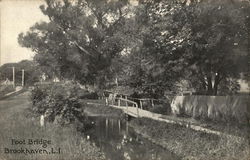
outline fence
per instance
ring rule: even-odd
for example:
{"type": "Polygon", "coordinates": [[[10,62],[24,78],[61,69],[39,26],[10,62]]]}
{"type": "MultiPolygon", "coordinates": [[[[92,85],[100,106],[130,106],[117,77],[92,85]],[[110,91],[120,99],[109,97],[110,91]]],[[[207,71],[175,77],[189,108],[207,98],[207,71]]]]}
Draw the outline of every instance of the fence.
{"type": "Polygon", "coordinates": [[[209,119],[216,121],[232,122],[233,121],[240,123],[248,124],[250,119],[250,96],[204,96],[193,95],[189,96],[176,96],[172,102],[171,105],[172,112],[177,115],[182,115],[184,114],[194,118],[209,119]]]}

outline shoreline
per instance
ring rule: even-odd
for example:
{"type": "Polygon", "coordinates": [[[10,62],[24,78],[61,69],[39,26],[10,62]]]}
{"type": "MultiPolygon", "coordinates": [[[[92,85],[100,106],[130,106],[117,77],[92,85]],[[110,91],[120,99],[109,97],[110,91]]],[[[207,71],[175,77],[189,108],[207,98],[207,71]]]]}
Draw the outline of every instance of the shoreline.
{"type": "MultiPolygon", "coordinates": [[[[179,157],[183,160],[236,160],[240,159],[245,160],[249,160],[250,156],[250,147],[249,140],[247,136],[243,137],[238,137],[222,135],[216,135],[199,131],[196,131],[190,128],[184,127],[177,124],[171,124],[150,119],[146,118],[136,118],[130,120],[128,124],[139,135],[155,144],[160,146],[171,152],[179,157]]],[[[91,115],[99,116],[112,117],[116,118],[121,117],[122,113],[117,109],[109,107],[105,107],[97,106],[93,107],[88,105],[84,110],[91,115]]]]}
{"type": "Polygon", "coordinates": [[[195,160],[229,160],[236,159],[249,160],[250,156],[250,151],[249,144],[245,143],[250,140],[244,139],[235,139],[231,137],[224,137],[205,133],[194,131],[188,128],[184,128],[175,124],[173,125],[162,122],[158,122],[154,120],[143,118],[138,119],[133,119],[129,124],[134,130],[138,134],[145,138],[179,156],[182,160],[186,160],[190,159],[195,160]],[[157,131],[158,127],[166,130],[161,133],[158,129],[157,131]],[[150,123],[151,125],[147,124],[150,123]]]}
{"type": "MultiPolygon", "coordinates": [[[[8,148],[12,149],[25,148],[29,149],[33,154],[24,154],[8,153],[0,152],[0,159],[24,159],[28,160],[37,159],[48,159],[59,160],[78,159],[82,159],[105,160],[105,156],[101,149],[91,143],[77,130],[75,125],[73,124],[67,126],[63,126],[57,125],[53,123],[46,123],[46,126],[42,127],[39,124],[39,117],[37,117],[29,110],[32,106],[29,98],[31,94],[28,92],[24,92],[0,102],[1,107],[1,118],[0,125],[1,123],[0,138],[0,148],[8,148]],[[60,148],[60,154],[39,154],[40,150],[39,149],[44,147],[45,150],[51,148],[56,149],[60,148]],[[51,142],[49,144],[44,141],[40,143],[35,140],[46,140],[51,142]],[[16,145],[13,141],[13,139],[19,141],[17,142],[21,144],[16,145]],[[34,140],[30,145],[29,140],[34,140]],[[45,142],[47,146],[44,146],[45,142]]],[[[18,152],[23,153],[23,150],[13,150],[18,152]]]]}

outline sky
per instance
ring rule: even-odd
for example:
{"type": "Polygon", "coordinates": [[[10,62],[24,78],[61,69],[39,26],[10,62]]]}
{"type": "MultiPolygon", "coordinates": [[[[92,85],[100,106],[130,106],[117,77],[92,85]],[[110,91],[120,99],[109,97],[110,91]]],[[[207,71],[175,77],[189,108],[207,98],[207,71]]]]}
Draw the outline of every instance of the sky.
{"type": "Polygon", "coordinates": [[[0,57],[0,65],[7,63],[14,62],[18,62],[25,59],[29,59],[31,60],[34,55],[34,53],[29,49],[21,47],[18,43],[17,40],[19,33],[28,31],[28,30],[31,26],[37,22],[44,21],[48,21],[47,17],[43,15],[41,11],[40,10],[39,6],[45,3],[41,0],[0,0],[0,14],[1,12],[0,19],[0,32],[1,30],[0,35],[1,36],[0,41],[1,48],[0,57]]]}

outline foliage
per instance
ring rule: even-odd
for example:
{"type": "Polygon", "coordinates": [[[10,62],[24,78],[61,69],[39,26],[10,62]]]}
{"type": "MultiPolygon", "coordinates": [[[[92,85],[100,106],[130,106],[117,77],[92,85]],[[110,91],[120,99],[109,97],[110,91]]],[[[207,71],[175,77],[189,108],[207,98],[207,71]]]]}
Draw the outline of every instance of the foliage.
{"type": "Polygon", "coordinates": [[[67,124],[72,122],[76,120],[80,121],[84,121],[85,117],[82,111],[82,109],[81,105],[78,100],[77,91],[79,89],[77,85],[71,83],[67,83],[65,84],[57,84],[43,85],[35,86],[34,90],[32,90],[31,99],[32,99],[33,109],[32,107],[33,112],[37,113],[38,114],[44,114],[47,118],[48,120],[53,122],[56,121],[61,124],[67,124]]]}
{"type": "MultiPolygon", "coordinates": [[[[9,137],[14,137],[17,139],[35,139],[33,140],[43,139],[50,140],[52,143],[45,148],[43,148],[40,144],[37,148],[48,149],[48,153],[52,147],[55,151],[61,148],[60,154],[35,154],[29,155],[19,154],[18,156],[15,154],[1,154],[1,159],[20,159],[31,160],[35,159],[60,160],[78,160],[82,159],[87,160],[106,160],[104,153],[100,149],[90,141],[86,139],[86,135],[84,133],[77,131],[77,124],[73,124],[66,126],[62,126],[50,123],[47,123],[45,128],[38,125],[39,117],[34,118],[32,114],[28,111],[30,106],[27,100],[29,93],[25,92],[24,94],[19,95],[4,105],[5,108],[3,112],[0,112],[1,121],[0,140],[0,147],[11,146],[9,137]]],[[[31,145],[25,145],[25,148],[33,150],[35,146],[31,145]]],[[[2,110],[2,104],[1,107],[2,110]]]]}
{"type": "Polygon", "coordinates": [[[137,7],[137,9],[135,12],[136,16],[134,17],[130,33],[133,34],[132,38],[134,41],[134,46],[132,46],[130,53],[126,58],[126,61],[129,66],[127,70],[129,73],[129,77],[128,81],[130,86],[134,87],[138,91],[146,94],[151,96],[162,97],[165,90],[175,90],[174,83],[179,80],[180,76],[180,69],[175,66],[172,60],[168,55],[169,50],[163,49],[159,49],[159,46],[156,46],[157,37],[161,35],[155,32],[160,32],[163,30],[169,30],[164,26],[172,24],[172,22],[168,20],[170,15],[163,15],[168,18],[166,18],[163,25],[163,20],[160,21],[161,14],[161,10],[165,10],[167,12],[173,9],[174,10],[183,4],[182,3],[174,0],[166,1],[152,1],[142,0],[137,7]],[[165,57],[162,56],[166,53],[165,57]],[[159,16],[157,20],[157,16],[159,16]]]}
{"type": "Polygon", "coordinates": [[[169,2],[164,2],[154,3],[148,10],[148,25],[150,25],[148,32],[144,35],[142,48],[144,52],[144,56],[147,60],[148,67],[147,71],[150,72],[157,84],[163,86],[166,84],[172,86],[173,82],[184,78],[188,80],[193,88],[197,91],[201,91],[206,94],[215,95],[224,91],[222,81],[226,82],[234,80],[231,84],[233,89],[237,89],[234,84],[237,86],[237,78],[239,78],[239,73],[243,71],[244,67],[238,67],[240,64],[246,67],[248,63],[245,61],[247,54],[248,36],[247,27],[245,22],[248,15],[243,9],[250,8],[249,3],[235,1],[234,3],[227,1],[203,1],[199,2],[193,2],[188,5],[181,3],[169,4],[169,2]]]}
{"type": "Polygon", "coordinates": [[[248,78],[247,62],[249,46],[248,41],[250,4],[246,1],[238,1],[234,0],[218,1],[213,0],[203,1],[194,0],[190,1],[171,0],[167,1],[159,0],[155,1],[149,0],[139,0],[137,6],[131,5],[128,0],[109,1],[109,0],[94,1],[86,0],[68,1],[46,0],[46,6],[40,7],[44,15],[48,16],[49,22],[36,23],[28,32],[20,34],[18,40],[21,45],[30,49],[37,53],[34,58],[45,73],[51,77],[57,76],[61,79],[68,79],[77,81],[83,84],[97,85],[101,89],[112,85],[112,81],[117,80],[116,85],[128,85],[145,94],[162,97],[165,91],[177,91],[180,83],[184,78],[188,83],[188,87],[197,92],[203,94],[211,95],[235,93],[239,90],[238,80],[242,71],[244,78],[248,78]]]}
{"type": "Polygon", "coordinates": [[[15,67],[15,78],[16,84],[21,85],[22,77],[22,69],[24,69],[25,86],[26,85],[32,85],[36,82],[40,82],[39,81],[41,74],[40,68],[36,66],[38,65],[32,61],[26,60],[24,60],[18,63],[7,63],[1,66],[0,69],[0,79],[1,81],[5,81],[7,79],[11,81],[13,77],[12,68],[13,67],[15,67]]]}
{"type": "Polygon", "coordinates": [[[80,93],[78,93],[79,98],[82,99],[98,99],[99,96],[98,95],[96,92],[92,92],[86,91],[85,92],[81,90],[80,91],[79,89],[80,93]]]}
{"type": "Polygon", "coordinates": [[[169,111],[170,107],[170,105],[166,106],[167,105],[155,105],[154,107],[149,109],[149,111],[156,113],[162,114],[164,115],[168,115],[172,112],[169,111]]]}
{"type": "Polygon", "coordinates": [[[46,6],[40,7],[44,15],[48,16],[49,22],[36,23],[27,33],[21,33],[19,36],[19,43],[23,46],[31,49],[38,54],[36,54],[35,59],[44,69],[50,75],[55,75],[60,78],[75,80],[83,84],[101,84],[113,77],[111,64],[112,60],[123,50],[125,44],[120,32],[121,27],[124,23],[128,9],[126,6],[128,4],[127,0],[113,1],[106,0],[98,1],[82,0],[72,1],[66,0],[62,1],[50,0],[46,0],[46,6]]]}

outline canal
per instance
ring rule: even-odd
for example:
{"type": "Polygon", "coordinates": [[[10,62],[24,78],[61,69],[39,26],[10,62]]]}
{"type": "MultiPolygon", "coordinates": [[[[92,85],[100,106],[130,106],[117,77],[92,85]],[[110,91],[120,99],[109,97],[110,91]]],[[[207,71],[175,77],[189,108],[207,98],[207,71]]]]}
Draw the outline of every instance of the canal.
{"type": "Polygon", "coordinates": [[[117,118],[103,117],[89,117],[90,121],[91,119],[92,127],[86,133],[86,137],[93,143],[100,148],[102,152],[104,152],[107,160],[175,160],[179,158],[167,150],[155,144],[139,135],[134,132],[133,128],[129,127],[128,121],[117,118]]]}

